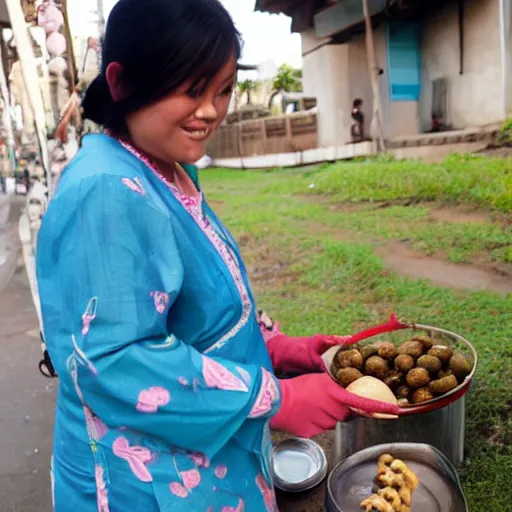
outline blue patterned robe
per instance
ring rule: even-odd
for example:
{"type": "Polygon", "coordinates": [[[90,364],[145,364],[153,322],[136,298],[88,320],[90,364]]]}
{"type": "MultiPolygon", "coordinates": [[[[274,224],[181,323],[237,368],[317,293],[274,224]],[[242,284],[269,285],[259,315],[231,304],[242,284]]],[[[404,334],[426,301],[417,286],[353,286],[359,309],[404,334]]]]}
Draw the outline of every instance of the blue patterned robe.
{"type": "MultiPolygon", "coordinates": [[[[254,301],[236,243],[201,195],[186,198],[160,176],[150,162],[127,144],[105,135],[88,135],[81,150],[63,174],[57,192],[45,216],[39,235],[37,257],[38,280],[47,346],[60,379],[55,422],[53,467],[54,505],[56,512],[151,512],[155,511],[242,512],[277,510],[269,472],[270,439],[268,421],[279,407],[279,390],[256,318],[254,301]]],[[[195,168],[186,168],[196,183],[195,168]]]]}

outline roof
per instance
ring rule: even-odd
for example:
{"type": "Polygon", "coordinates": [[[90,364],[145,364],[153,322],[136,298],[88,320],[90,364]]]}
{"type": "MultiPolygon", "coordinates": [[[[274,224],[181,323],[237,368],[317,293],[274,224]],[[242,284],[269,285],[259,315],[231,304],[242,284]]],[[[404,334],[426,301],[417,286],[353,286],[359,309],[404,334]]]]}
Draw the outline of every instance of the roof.
{"type": "Polygon", "coordinates": [[[237,69],[240,71],[253,71],[258,69],[258,66],[256,65],[250,65],[239,63],[237,63],[237,69]]]}
{"type": "Polygon", "coordinates": [[[266,12],[273,14],[284,14],[292,18],[292,32],[301,32],[312,26],[314,13],[317,9],[318,0],[256,0],[255,11],[266,12]]]}

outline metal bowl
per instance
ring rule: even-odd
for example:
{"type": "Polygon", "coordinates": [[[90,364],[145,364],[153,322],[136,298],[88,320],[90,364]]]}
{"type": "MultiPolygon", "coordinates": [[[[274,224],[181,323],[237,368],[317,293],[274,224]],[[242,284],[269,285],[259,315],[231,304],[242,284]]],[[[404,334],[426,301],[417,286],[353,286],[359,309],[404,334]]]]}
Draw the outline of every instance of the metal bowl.
{"type": "Polygon", "coordinates": [[[416,512],[468,512],[467,506],[458,475],[454,467],[440,451],[433,447],[425,444],[409,443],[392,443],[371,447],[356,453],[347,458],[335,467],[329,476],[327,484],[326,507],[328,512],[355,512],[360,510],[360,502],[372,494],[373,482],[376,475],[378,457],[384,453],[388,453],[402,460],[413,470],[420,480],[420,485],[413,495],[412,510],[416,512]]]}
{"type": "Polygon", "coordinates": [[[328,469],[328,462],[324,451],[320,445],[309,439],[293,437],[283,440],[274,447],[272,453],[272,474],[275,487],[286,492],[301,492],[309,490],[315,487],[323,481],[327,475],[328,469]]]}

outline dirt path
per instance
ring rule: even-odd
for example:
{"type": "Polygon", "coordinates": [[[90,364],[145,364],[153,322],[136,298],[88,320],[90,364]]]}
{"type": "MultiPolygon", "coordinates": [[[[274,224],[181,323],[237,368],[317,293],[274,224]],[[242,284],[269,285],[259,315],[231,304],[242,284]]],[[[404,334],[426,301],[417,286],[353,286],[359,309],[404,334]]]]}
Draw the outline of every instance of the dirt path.
{"type": "Polygon", "coordinates": [[[470,291],[491,291],[501,295],[512,294],[512,275],[506,275],[471,264],[458,264],[439,259],[428,257],[397,242],[392,242],[376,249],[376,253],[382,257],[386,266],[399,274],[418,279],[427,279],[437,286],[470,291]]]}

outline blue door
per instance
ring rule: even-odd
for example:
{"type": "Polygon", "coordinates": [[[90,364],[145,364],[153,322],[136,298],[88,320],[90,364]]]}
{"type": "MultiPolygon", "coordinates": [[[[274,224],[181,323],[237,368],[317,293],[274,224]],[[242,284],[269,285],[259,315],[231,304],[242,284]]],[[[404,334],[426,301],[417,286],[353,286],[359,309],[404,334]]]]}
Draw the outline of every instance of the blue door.
{"type": "Polygon", "coordinates": [[[391,101],[418,101],[420,94],[420,71],[421,67],[420,48],[420,24],[413,22],[399,22],[393,21],[388,24],[387,38],[388,46],[388,59],[390,90],[391,101]]]}

